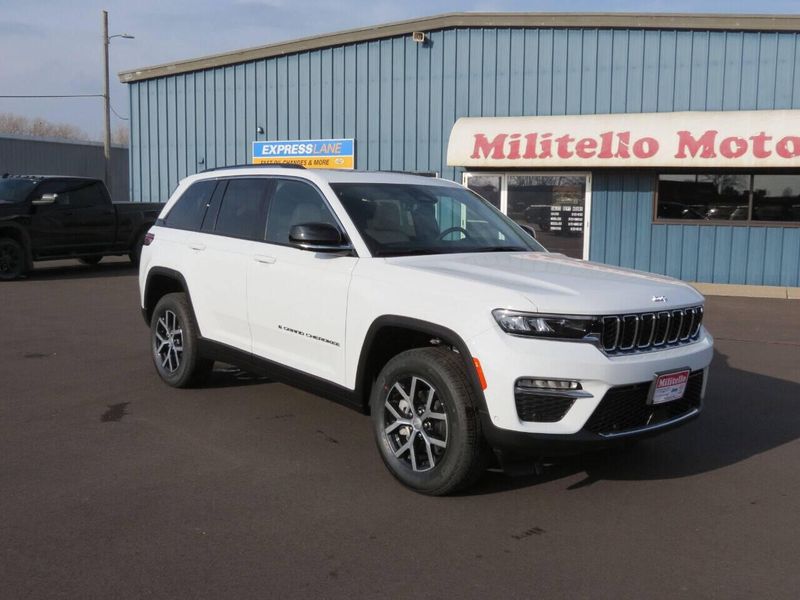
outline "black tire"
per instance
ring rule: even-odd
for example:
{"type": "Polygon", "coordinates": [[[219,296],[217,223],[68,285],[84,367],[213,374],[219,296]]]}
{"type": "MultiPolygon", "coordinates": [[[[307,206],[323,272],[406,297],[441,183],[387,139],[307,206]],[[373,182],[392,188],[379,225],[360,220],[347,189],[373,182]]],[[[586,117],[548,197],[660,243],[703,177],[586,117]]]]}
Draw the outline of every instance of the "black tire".
{"type": "Polygon", "coordinates": [[[103,256],[88,256],[84,257],[81,257],[78,259],[82,264],[92,266],[99,264],[103,258],[103,256]]]}
{"type": "Polygon", "coordinates": [[[213,361],[200,357],[198,344],[199,332],[194,316],[185,294],[181,293],[171,293],[162,297],[155,307],[151,320],[151,352],[156,370],[164,381],[172,387],[183,388],[201,384],[209,375],[213,367],[213,361]]]}
{"type": "Polygon", "coordinates": [[[138,266],[140,261],[143,245],[144,247],[144,242],[146,231],[142,231],[136,239],[129,253],[129,257],[131,262],[134,266],[138,266]]]}
{"type": "Polygon", "coordinates": [[[14,280],[24,275],[27,271],[27,259],[24,247],[16,240],[12,238],[0,238],[0,280],[14,280]]]}
{"type": "Polygon", "coordinates": [[[406,351],[392,358],[381,371],[372,390],[370,404],[374,433],[380,454],[389,471],[402,483],[413,490],[428,495],[445,495],[465,489],[474,483],[486,468],[488,449],[482,437],[477,398],[459,355],[446,348],[423,348],[406,351]],[[414,418],[408,412],[408,399],[413,391],[412,404],[415,409],[414,418]],[[441,417],[425,418],[433,414],[446,416],[444,423],[441,417]],[[392,405],[393,413],[386,405],[392,405]],[[432,440],[438,440],[435,446],[432,440]]]}

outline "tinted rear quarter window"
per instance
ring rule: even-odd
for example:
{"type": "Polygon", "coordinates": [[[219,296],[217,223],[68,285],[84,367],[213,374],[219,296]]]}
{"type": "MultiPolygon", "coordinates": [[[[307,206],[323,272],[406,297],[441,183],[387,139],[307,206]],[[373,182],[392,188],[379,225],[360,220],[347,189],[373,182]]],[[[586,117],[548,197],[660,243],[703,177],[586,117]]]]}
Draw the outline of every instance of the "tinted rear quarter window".
{"type": "Polygon", "coordinates": [[[214,233],[244,239],[263,239],[267,191],[270,185],[270,180],[263,178],[234,178],[229,180],[222,201],[217,218],[214,233]]]}
{"type": "Polygon", "coordinates": [[[165,226],[196,231],[200,229],[212,194],[216,185],[215,179],[193,183],[180,197],[165,218],[165,226]]]}

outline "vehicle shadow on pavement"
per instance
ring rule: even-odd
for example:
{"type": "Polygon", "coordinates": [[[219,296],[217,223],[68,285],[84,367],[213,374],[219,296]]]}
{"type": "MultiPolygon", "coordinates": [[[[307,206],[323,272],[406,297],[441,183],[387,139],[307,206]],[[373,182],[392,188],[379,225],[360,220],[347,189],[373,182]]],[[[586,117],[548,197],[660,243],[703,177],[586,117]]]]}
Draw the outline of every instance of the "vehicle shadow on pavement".
{"type": "Polygon", "coordinates": [[[268,377],[243,370],[237,367],[223,363],[217,362],[213,371],[206,382],[201,386],[205,389],[213,389],[239,387],[243,386],[272,383],[274,381],[268,377]]]}
{"type": "Polygon", "coordinates": [[[739,462],[800,438],[800,383],[775,378],[731,367],[725,354],[715,351],[703,412],[698,419],[686,426],[640,442],[630,447],[546,461],[541,474],[512,477],[491,471],[466,495],[485,494],[537,485],[584,473],[584,479],[571,484],[567,489],[577,489],[604,480],[652,480],[681,478],[716,470],[739,462]]]}
{"type": "MultiPolygon", "coordinates": [[[[103,262],[97,265],[84,265],[76,262],[72,264],[60,264],[53,266],[37,266],[18,282],[33,281],[68,280],[75,280],[108,277],[134,276],[138,274],[137,268],[127,260],[122,260],[107,263],[103,262]]],[[[5,282],[12,284],[16,282],[5,282]]]]}

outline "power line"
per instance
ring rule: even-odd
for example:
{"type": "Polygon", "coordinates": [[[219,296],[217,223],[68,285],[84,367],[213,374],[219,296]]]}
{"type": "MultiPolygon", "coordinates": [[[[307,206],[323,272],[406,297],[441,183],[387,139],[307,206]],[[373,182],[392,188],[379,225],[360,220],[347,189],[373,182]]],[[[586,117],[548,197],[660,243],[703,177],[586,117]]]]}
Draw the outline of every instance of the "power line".
{"type": "Polygon", "coordinates": [[[29,99],[42,98],[91,98],[98,97],[102,98],[104,96],[101,94],[73,94],[71,95],[0,95],[0,98],[25,98],[29,99]]]}
{"type": "Polygon", "coordinates": [[[128,121],[130,117],[124,117],[119,114],[109,102],[109,107],[112,113],[119,119],[124,121],[128,121]]]}
{"type": "MultiPolygon", "coordinates": [[[[73,95],[0,95],[0,99],[10,99],[17,98],[22,99],[53,98],[103,98],[103,94],[75,94],[73,95]]],[[[111,106],[110,107],[111,112],[118,118],[125,121],[129,120],[129,117],[125,117],[121,115],[111,106]]]]}

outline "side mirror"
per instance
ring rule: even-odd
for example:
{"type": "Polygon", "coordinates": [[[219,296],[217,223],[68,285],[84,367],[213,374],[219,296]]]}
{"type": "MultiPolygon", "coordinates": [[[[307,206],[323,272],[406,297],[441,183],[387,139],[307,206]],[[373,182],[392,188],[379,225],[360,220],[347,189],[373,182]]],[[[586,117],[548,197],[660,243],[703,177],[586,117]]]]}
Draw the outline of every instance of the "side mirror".
{"type": "Polygon", "coordinates": [[[305,223],[301,224],[293,225],[290,230],[289,239],[292,244],[302,249],[318,252],[337,252],[348,251],[353,248],[345,241],[339,229],[333,225],[322,223],[305,223]]]}
{"type": "Polygon", "coordinates": [[[522,229],[532,237],[536,240],[536,233],[534,228],[527,225],[522,225],[524,224],[517,223],[522,229]]]}
{"type": "Polygon", "coordinates": [[[33,200],[32,203],[34,205],[51,205],[55,203],[59,195],[54,193],[50,193],[48,194],[44,194],[38,199],[33,200]]]}

